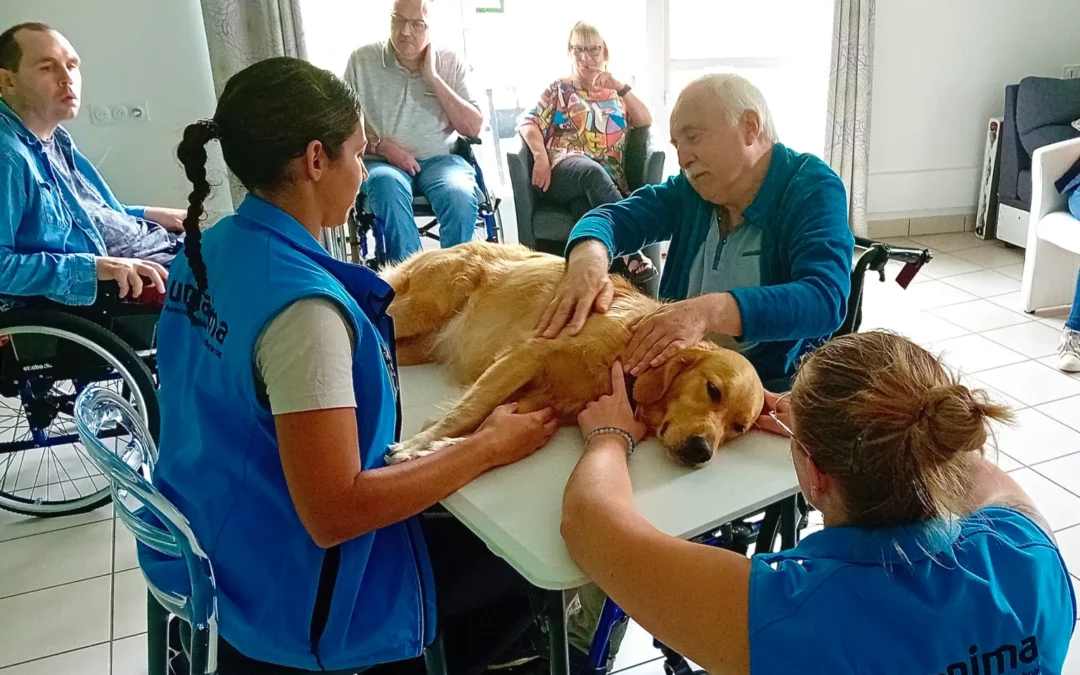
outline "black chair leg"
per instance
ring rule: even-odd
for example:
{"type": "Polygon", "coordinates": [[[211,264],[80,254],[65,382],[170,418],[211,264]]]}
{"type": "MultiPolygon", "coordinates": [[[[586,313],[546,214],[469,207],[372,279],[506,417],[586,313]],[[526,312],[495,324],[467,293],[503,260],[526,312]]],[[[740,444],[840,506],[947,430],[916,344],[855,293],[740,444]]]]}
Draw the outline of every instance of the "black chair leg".
{"type": "Polygon", "coordinates": [[[147,595],[147,637],[148,675],[169,675],[168,669],[169,661],[168,647],[169,613],[148,590],[147,595]]]}
{"type": "Polygon", "coordinates": [[[424,658],[427,675],[447,675],[447,664],[446,660],[445,647],[441,631],[436,634],[435,640],[424,650],[424,658]]]}

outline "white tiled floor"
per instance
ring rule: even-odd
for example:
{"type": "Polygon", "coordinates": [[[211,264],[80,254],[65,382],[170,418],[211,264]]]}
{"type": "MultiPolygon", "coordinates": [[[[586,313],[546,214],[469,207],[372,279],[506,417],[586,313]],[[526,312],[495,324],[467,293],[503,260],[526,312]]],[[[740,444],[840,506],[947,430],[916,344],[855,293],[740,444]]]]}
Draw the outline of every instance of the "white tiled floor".
{"type": "MultiPolygon", "coordinates": [[[[966,384],[987,388],[992,397],[1016,408],[1016,425],[997,430],[993,443],[1000,449],[998,462],[1031,494],[1053,527],[1069,568],[1080,575],[1080,379],[1056,372],[1051,357],[1064,320],[1065,311],[1023,314],[1018,291],[1022,253],[959,233],[913,237],[918,243],[935,249],[935,259],[905,292],[894,283],[867,278],[863,328],[890,328],[944,353],[946,361],[962,371],[966,384]]],[[[90,514],[62,519],[29,519],[0,511],[0,675],[134,675],[146,673],[145,588],[137,567],[132,538],[106,507],[90,514]]],[[[632,624],[615,666],[629,675],[661,675],[663,667],[647,633],[632,624]]],[[[1079,646],[1071,652],[1065,675],[1080,675],[1079,646]]]]}

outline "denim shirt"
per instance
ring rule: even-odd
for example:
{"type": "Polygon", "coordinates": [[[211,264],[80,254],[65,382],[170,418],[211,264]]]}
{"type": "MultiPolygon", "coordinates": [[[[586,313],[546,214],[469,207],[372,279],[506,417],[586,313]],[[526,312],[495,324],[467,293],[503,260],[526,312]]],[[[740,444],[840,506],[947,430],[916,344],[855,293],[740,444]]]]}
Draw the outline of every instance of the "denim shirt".
{"type": "MultiPolygon", "coordinates": [[[[42,143],[4,102],[0,100],[0,248],[0,296],[40,296],[69,305],[91,305],[98,289],[95,257],[107,255],[104,242],[86,210],[82,207],[72,186],[60,179],[48,160],[42,143]]],[[[110,207],[137,217],[144,216],[144,208],[121,205],[92,164],[75,147],[67,131],[58,126],[54,137],[81,176],[94,186],[110,207]]]]}

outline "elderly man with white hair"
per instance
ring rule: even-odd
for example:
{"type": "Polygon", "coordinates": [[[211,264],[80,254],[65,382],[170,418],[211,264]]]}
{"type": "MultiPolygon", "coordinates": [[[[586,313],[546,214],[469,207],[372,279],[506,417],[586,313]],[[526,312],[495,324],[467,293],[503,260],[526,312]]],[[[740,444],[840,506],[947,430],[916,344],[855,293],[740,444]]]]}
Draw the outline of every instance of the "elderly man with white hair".
{"type": "Polygon", "coordinates": [[[624,368],[633,375],[666,362],[683,349],[707,337],[741,352],[754,364],[768,389],[787,391],[797,360],[819,340],[837,330],[845,316],[854,243],[848,224],[845,190],[840,178],[818,157],[796,152],[779,143],[771,115],[761,92],[743,77],[729,74],[709,74],[694,81],[681,92],[670,119],[671,136],[682,171],[662,184],[643,187],[623,201],[598,207],[584,215],[573,230],[567,247],[568,270],[538,327],[538,334],[553,338],[565,328],[576,335],[592,311],[605,312],[610,306],[614,290],[607,274],[610,259],[658,241],[671,240],[660,288],[661,297],[671,302],[635,325],[624,358],[624,368]]]}

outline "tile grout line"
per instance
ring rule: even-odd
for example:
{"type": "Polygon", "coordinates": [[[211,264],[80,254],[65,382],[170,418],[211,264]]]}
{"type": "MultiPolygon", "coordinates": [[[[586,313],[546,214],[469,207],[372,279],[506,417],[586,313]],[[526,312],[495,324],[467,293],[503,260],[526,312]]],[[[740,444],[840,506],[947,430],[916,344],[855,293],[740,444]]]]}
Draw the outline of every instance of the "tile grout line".
{"type": "MultiPolygon", "coordinates": [[[[1058,530],[1052,531],[1056,534],[1067,531],[1073,529],[1080,528],[1080,523],[1075,524],[1061,528],[1058,530]]],[[[1071,570],[1069,574],[1072,574],[1071,570]]],[[[1077,576],[1074,573],[1073,576],[1077,576]]]]}
{"type": "Polygon", "coordinates": [[[88,581],[100,579],[110,575],[112,572],[95,575],[80,579],[65,582],[27,591],[23,591],[6,596],[0,597],[0,602],[13,598],[19,597],[34,593],[55,589],[88,581]]]}
{"type": "Polygon", "coordinates": [[[1049,476],[1039,471],[1036,467],[1032,466],[1031,469],[1038,475],[1042,477],[1051,482],[1051,483],[1067,492],[1069,494],[1075,497],[1080,498],[1080,494],[1078,494],[1064,485],[1062,485],[1049,476]]]}
{"type": "Polygon", "coordinates": [[[109,632],[110,636],[109,641],[109,673],[112,675],[114,670],[115,609],[116,583],[115,579],[116,575],[116,543],[117,521],[114,510],[114,517],[112,520],[112,541],[110,561],[110,583],[109,632]]]}
{"type": "Polygon", "coordinates": [[[86,526],[99,524],[110,519],[110,517],[106,517],[99,520],[63,526],[58,528],[39,532],[24,534],[9,538],[0,540],[0,546],[8,542],[21,540],[32,537],[46,535],[86,526]]]}
{"type": "Polygon", "coordinates": [[[52,654],[10,664],[0,667],[0,675],[4,670],[20,666],[51,658],[68,654],[86,649],[89,649],[107,644],[108,643],[103,641],[66,650],[52,654]]]}

